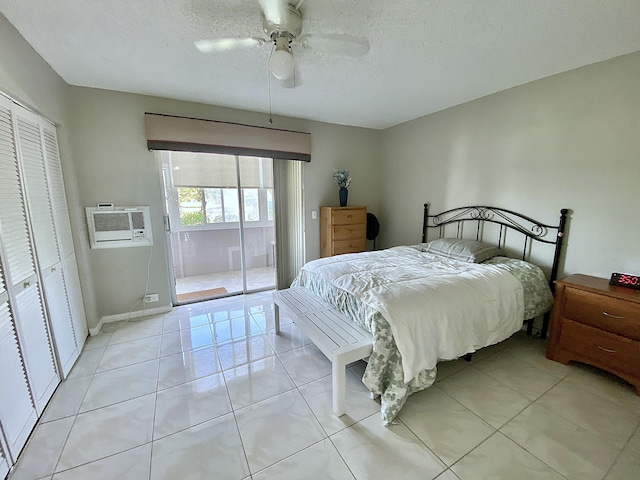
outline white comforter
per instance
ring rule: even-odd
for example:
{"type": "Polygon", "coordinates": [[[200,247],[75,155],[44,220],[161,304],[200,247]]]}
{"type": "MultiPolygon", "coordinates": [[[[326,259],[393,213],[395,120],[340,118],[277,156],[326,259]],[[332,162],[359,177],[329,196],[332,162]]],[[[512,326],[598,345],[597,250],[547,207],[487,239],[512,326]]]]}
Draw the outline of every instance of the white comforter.
{"type": "Polygon", "coordinates": [[[308,263],[303,269],[321,276],[338,288],[355,296],[365,304],[381,313],[389,323],[402,359],[405,382],[409,382],[422,370],[434,368],[439,360],[453,359],[508,338],[522,327],[524,306],[522,285],[513,275],[492,265],[475,264],[446,259],[408,247],[395,247],[386,250],[319,259],[308,263]]]}

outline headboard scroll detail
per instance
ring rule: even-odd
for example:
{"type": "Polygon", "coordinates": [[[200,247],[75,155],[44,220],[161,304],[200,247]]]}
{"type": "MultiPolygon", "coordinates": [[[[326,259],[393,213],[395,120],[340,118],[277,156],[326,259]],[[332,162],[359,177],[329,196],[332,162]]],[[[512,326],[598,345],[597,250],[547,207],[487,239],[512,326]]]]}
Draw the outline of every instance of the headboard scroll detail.
{"type": "MultiPolygon", "coordinates": [[[[429,203],[424,203],[422,242],[427,242],[427,231],[434,228],[438,230],[438,238],[443,238],[447,226],[455,228],[455,237],[462,238],[466,226],[467,235],[469,227],[473,229],[472,233],[477,241],[483,241],[485,223],[499,225],[497,246],[501,248],[505,245],[508,232],[515,231],[524,236],[524,242],[521,259],[525,259],[533,241],[548,244],[555,244],[555,248],[549,281],[553,291],[556,278],[562,250],[567,218],[569,209],[560,209],[560,219],[558,225],[551,225],[540,222],[529,217],[510,210],[497,207],[485,206],[470,206],[455,208],[433,215],[429,215],[429,203]]],[[[449,227],[447,231],[447,236],[451,236],[449,227]]]]}

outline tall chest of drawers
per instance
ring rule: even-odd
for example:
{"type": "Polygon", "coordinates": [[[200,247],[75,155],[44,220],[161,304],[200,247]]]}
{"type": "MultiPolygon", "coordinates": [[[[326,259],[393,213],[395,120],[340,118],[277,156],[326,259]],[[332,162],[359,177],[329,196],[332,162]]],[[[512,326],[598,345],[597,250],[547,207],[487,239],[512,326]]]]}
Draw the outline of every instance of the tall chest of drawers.
{"type": "Polygon", "coordinates": [[[552,314],[550,334],[547,346],[547,358],[566,364],[572,360],[589,364],[610,372],[628,381],[634,386],[636,393],[640,394],[640,291],[610,285],[606,279],[582,275],[572,275],[556,283],[556,298],[552,314]]]}
{"type": "Polygon", "coordinates": [[[351,207],[320,207],[321,222],[320,229],[320,253],[321,257],[325,257],[348,253],[355,253],[364,251],[366,246],[366,206],[355,206],[351,207]]]}

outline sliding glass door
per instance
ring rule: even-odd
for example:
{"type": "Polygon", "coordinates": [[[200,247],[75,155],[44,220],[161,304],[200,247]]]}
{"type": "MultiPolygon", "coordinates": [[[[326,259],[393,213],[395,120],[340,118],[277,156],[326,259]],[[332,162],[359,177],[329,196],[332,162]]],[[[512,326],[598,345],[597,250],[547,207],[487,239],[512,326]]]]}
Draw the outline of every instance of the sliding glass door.
{"type": "Polygon", "coordinates": [[[171,273],[174,280],[174,304],[186,303],[235,294],[276,288],[276,256],[273,167],[273,160],[269,158],[203,153],[158,151],[162,167],[166,213],[166,227],[170,248],[171,273]]]}

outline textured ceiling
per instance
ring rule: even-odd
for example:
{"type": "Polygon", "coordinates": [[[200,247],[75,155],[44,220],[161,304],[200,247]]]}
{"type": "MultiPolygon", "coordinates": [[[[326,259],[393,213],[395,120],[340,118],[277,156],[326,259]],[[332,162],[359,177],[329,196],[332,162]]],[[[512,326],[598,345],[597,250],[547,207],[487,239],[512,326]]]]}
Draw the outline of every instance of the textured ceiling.
{"type": "MultiPolygon", "coordinates": [[[[294,47],[298,86],[286,89],[275,77],[271,82],[272,113],[340,124],[384,128],[540,78],[640,50],[640,0],[310,0],[290,0],[301,7],[304,34],[347,34],[369,38],[370,50],[365,56],[355,58],[324,51],[294,47]]],[[[263,37],[259,0],[0,0],[0,11],[65,81],[73,85],[146,94],[268,113],[269,109],[268,45],[205,55],[194,48],[194,40],[224,37],[263,37]]]]}

